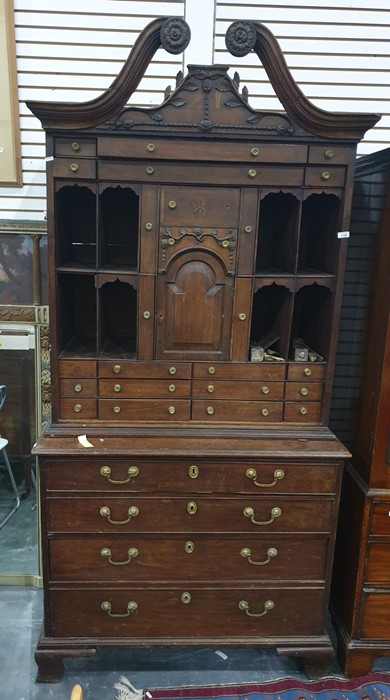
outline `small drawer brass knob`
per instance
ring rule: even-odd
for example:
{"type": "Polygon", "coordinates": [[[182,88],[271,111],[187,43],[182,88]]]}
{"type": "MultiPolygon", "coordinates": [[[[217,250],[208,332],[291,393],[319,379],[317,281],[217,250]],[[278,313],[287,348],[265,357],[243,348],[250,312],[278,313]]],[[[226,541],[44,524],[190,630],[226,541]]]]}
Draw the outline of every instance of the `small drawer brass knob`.
{"type": "Polygon", "coordinates": [[[119,384],[115,384],[113,388],[114,388],[114,392],[119,393],[121,390],[121,385],[119,384]]]}
{"type": "Polygon", "coordinates": [[[176,408],[173,406],[169,406],[168,410],[169,414],[174,415],[176,412],[176,408]]]}
{"type": "Polygon", "coordinates": [[[168,389],[168,391],[172,393],[176,391],[176,385],[174,384],[169,384],[168,389]]]}
{"type": "Polygon", "coordinates": [[[305,407],[300,407],[299,411],[301,415],[306,415],[308,413],[308,409],[305,407]]]}
{"type": "Polygon", "coordinates": [[[240,321],[245,321],[247,317],[245,313],[239,313],[239,315],[238,316],[240,321]]]}
{"type": "Polygon", "coordinates": [[[173,367],[173,366],[169,368],[169,372],[171,375],[175,375],[177,371],[176,367],[173,367]]]}
{"type": "Polygon", "coordinates": [[[225,248],[229,247],[229,241],[227,240],[223,240],[221,245],[222,245],[223,248],[225,248]]]}
{"type": "Polygon", "coordinates": [[[76,384],[74,388],[75,392],[79,393],[80,392],[82,391],[82,385],[80,384],[76,384]]]}
{"type": "Polygon", "coordinates": [[[150,175],[154,174],[154,168],[151,166],[147,166],[146,169],[146,174],[150,175]]]}
{"type": "Polygon", "coordinates": [[[303,396],[307,396],[309,392],[307,388],[306,387],[302,387],[300,390],[300,394],[303,396]]]}
{"type": "Polygon", "coordinates": [[[121,369],[121,365],[114,365],[113,369],[114,373],[118,374],[119,372],[120,374],[122,367],[121,369]]]}
{"type": "Polygon", "coordinates": [[[81,412],[82,408],[81,404],[76,404],[74,407],[74,412],[78,413],[81,412]]]}
{"type": "Polygon", "coordinates": [[[147,231],[151,231],[153,228],[153,224],[149,222],[145,224],[145,228],[147,231]]]}
{"type": "Polygon", "coordinates": [[[256,157],[257,156],[259,155],[260,151],[261,150],[257,147],[253,147],[250,152],[252,156],[256,157]]]}
{"type": "Polygon", "coordinates": [[[251,169],[248,171],[248,175],[251,179],[252,178],[256,177],[257,173],[257,171],[253,169],[251,169]]]}
{"type": "Polygon", "coordinates": [[[147,151],[150,152],[154,152],[155,148],[155,144],[151,143],[150,142],[147,146],[147,151]]]}
{"type": "Polygon", "coordinates": [[[170,200],[168,203],[168,207],[171,209],[175,209],[177,205],[177,204],[175,200],[170,200]]]}
{"type": "Polygon", "coordinates": [[[119,414],[121,410],[121,407],[119,406],[115,406],[113,410],[115,412],[113,413],[119,414]]]}
{"type": "Polygon", "coordinates": [[[216,371],[214,367],[210,366],[208,369],[208,373],[212,375],[215,374],[216,371]]]}
{"type": "Polygon", "coordinates": [[[321,174],[321,179],[326,181],[330,179],[330,175],[331,176],[329,171],[323,171],[321,174]]]}
{"type": "Polygon", "coordinates": [[[262,394],[268,395],[270,392],[270,390],[268,386],[262,386],[261,391],[262,394]]]}
{"type": "Polygon", "coordinates": [[[143,316],[147,321],[151,316],[151,315],[150,311],[145,311],[143,312],[143,316]]]}
{"type": "Polygon", "coordinates": [[[324,155],[326,159],[332,159],[334,156],[334,150],[332,149],[327,149],[326,151],[325,149],[324,155]]]}
{"type": "Polygon", "coordinates": [[[215,389],[214,385],[210,384],[209,386],[208,384],[207,391],[209,393],[214,393],[215,389]]]}
{"type": "Polygon", "coordinates": [[[208,406],[207,409],[207,414],[209,415],[213,415],[214,413],[214,408],[210,406],[208,406]]]}
{"type": "Polygon", "coordinates": [[[312,372],[312,370],[308,367],[307,366],[304,370],[305,377],[306,376],[311,376],[312,372]]]}
{"type": "Polygon", "coordinates": [[[72,142],[71,146],[72,150],[76,152],[80,150],[80,144],[77,142],[72,142]]]}
{"type": "Polygon", "coordinates": [[[79,169],[79,167],[77,163],[72,163],[70,166],[70,170],[73,172],[77,172],[79,169]]]}
{"type": "Polygon", "coordinates": [[[252,230],[252,226],[248,225],[244,228],[245,233],[251,233],[253,229],[252,230]]]}
{"type": "Polygon", "coordinates": [[[264,407],[261,411],[261,414],[265,417],[267,417],[268,416],[270,412],[269,409],[265,408],[264,407]]]}

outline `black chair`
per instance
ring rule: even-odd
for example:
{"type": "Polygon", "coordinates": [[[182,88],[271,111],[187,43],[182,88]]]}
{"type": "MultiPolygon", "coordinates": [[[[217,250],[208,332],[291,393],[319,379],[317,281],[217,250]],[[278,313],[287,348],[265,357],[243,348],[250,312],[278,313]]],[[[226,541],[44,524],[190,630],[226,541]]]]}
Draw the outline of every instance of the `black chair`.
{"type": "MultiPolygon", "coordinates": [[[[8,474],[15,497],[15,504],[11,510],[4,518],[0,520],[0,529],[4,526],[20,506],[20,497],[6,450],[9,441],[0,435],[0,453],[4,461],[5,468],[8,474]]],[[[0,410],[2,409],[7,395],[7,387],[4,385],[0,385],[0,410]]]]}

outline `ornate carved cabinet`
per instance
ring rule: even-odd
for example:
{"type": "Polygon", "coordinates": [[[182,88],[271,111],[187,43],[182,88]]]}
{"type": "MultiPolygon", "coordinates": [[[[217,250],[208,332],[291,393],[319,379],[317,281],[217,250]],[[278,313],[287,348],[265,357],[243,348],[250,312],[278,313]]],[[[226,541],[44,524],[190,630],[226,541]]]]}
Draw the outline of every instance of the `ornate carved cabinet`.
{"type": "Polygon", "coordinates": [[[148,110],[125,105],[161,41],[170,52],[181,51],[190,34],[182,19],[157,19],[143,31],[119,77],[101,97],[87,104],[28,104],[46,128],[48,156],[53,423],[34,449],[40,460],[46,621],[36,654],[40,680],[53,680],[61,674],[63,657],[91,653],[100,645],[222,644],[276,646],[282,654],[328,659],[332,650],[325,626],[342,466],[348,453],[327,427],[350,203],[356,143],[377,118],[373,115],[327,114],[309,104],[293,81],[274,37],[262,24],[238,22],[227,31],[227,46],[234,55],[257,52],[286,111],[275,113],[255,111],[225,66],[192,66],[161,106],[148,110]]]}

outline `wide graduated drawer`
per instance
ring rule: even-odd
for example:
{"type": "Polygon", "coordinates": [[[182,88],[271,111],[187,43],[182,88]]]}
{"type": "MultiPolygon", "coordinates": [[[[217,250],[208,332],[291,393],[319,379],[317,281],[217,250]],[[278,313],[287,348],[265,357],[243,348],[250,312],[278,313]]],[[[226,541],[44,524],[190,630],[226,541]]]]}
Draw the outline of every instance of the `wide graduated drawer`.
{"type": "Polygon", "coordinates": [[[302,537],[243,535],[219,538],[202,535],[191,535],[191,539],[180,537],[164,537],[149,535],[123,535],[88,537],[73,536],[71,540],[67,536],[51,538],[49,542],[50,578],[51,582],[68,581],[90,582],[99,581],[132,582],[143,581],[200,581],[252,581],[281,580],[324,581],[328,542],[327,537],[302,537]]]}
{"type": "Polygon", "coordinates": [[[223,493],[247,493],[255,495],[263,493],[336,494],[338,482],[338,467],[330,464],[304,464],[274,461],[261,463],[249,460],[212,462],[208,460],[162,460],[122,459],[106,457],[84,460],[47,460],[44,469],[44,477],[47,491],[103,492],[196,493],[218,492],[223,493]]]}
{"type": "Polygon", "coordinates": [[[55,636],[73,636],[76,624],[79,637],[127,637],[133,644],[139,639],[149,638],[170,640],[176,637],[176,642],[199,638],[230,639],[241,637],[253,637],[258,643],[260,636],[294,636],[324,633],[324,592],[321,587],[248,589],[240,588],[222,588],[211,590],[196,588],[190,585],[181,588],[145,589],[131,587],[127,589],[80,589],[74,588],[50,590],[50,635],[55,636]],[[260,617],[253,617],[246,613],[262,614],[266,613],[260,617]]]}
{"type": "Polygon", "coordinates": [[[198,398],[228,399],[263,400],[282,400],[284,392],[284,382],[265,382],[253,380],[252,381],[206,380],[194,380],[192,387],[192,396],[198,398]]]}
{"type": "Polygon", "coordinates": [[[175,398],[177,397],[186,398],[190,396],[190,380],[180,380],[166,379],[162,380],[146,379],[99,379],[99,393],[100,397],[135,398],[175,398]]]}
{"type": "Polygon", "coordinates": [[[136,422],[139,421],[150,421],[171,420],[178,421],[189,420],[190,414],[190,400],[177,399],[173,397],[168,399],[125,399],[118,397],[118,399],[100,399],[98,403],[98,407],[99,418],[103,420],[115,420],[120,421],[127,420],[136,422]]]}
{"type": "Polygon", "coordinates": [[[373,502],[371,509],[371,535],[376,536],[390,536],[390,501],[386,501],[384,502],[373,502]]]}
{"type": "Polygon", "coordinates": [[[121,360],[117,362],[102,360],[98,362],[98,371],[99,377],[109,378],[112,377],[119,381],[123,378],[138,379],[142,378],[151,379],[189,379],[191,376],[191,363],[177,363],[159,362],[137,361],[123,361],[121,360]]]}
{"type": "Polygon", "coordinates": [[[324,533],[332,530],[332,519],[334,512],[334,504],[332,500],[318,499],[276,495],[271,497],[257,496],[222,498],[224,497],[145,497],[134,494],[127,497],[108,497],[103,494],[99,497],[47,498],[47,527],[50,532],[174,532],[245,532],[249,533],[280,532],[301,532],[324,533]]]}
{"type": "Polygon", "coordinates": [[[388,542],[371,542],[368,547],[368,554],[365,572],[365,580],[367,584],[371,584],[376,583],[381,585],[385,584],[390,587],[390,541],[388,542]]]}
{"type": "Polygon", "coordinates": [[[361,616],[361,626],[360,633],[361,637],[371,639],[383,639],[388,640],[389,636],[390,622],[390,590],[383,590],[381,591],[368,589],[363,591],[363,596],[361,616]]]}
{"type": "Polygon", "coordinates": [[[266,400],[264,401],[213,400],[211,397],[208,401],[200,399],[192,401],[192,419],[196,421],[216,421],[251,422],[255,423],[270,422],[281,422],[283,417],[283,402],[266,400]]]}
{"type": "Polygon", "coordinates": [[[285,379],[286,365],[283,363],[278,364],[274,363],[213,363],[202,362],[204,363],[195,362],[193,366],[193,375],[194,379],[213,379],[234,380],[275,381],[285,379]]]}

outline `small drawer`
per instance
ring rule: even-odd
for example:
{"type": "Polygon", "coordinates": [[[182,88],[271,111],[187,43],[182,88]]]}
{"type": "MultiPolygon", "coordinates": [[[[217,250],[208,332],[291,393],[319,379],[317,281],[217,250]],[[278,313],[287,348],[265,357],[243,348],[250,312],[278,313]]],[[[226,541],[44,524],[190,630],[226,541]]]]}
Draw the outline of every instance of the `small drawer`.
{"type": "Polygon", "coordinates": [[[99,402],[99,418],[103,420],[110,420],[121,421],[126,420],[134,422],[141,421],[178,421],[189,420],[190,416],[190,400],[177,399],[173,397],[170,399],[100,399],[99,402]]]}
{"type": "Polygon", "coordinates": [[[106,398],[154,398],[190,398],[190,380],[176,380],[130,379],[121,380],[119,377],[117,380],[107,379],[99,379],[99,396],[106,398]]]}
{"type": "Polygon", "coordinates": [[[365,574],[365,582],[370,585],[379,584],[387,584],[390,588],[390,542],[373,542],[369,544],[368,551],[365,574]]]}
{"type": "Polygon", "coordinates": [[[323,145],[321,146],[310,146],[309,151],[308,162],[311,163],[327,164],[331,166],[335,164],[347,164],[355,158],[355,148],[344,147],[337,145],[323,145]]]}
{"type": "Polygon", "coordinates": [[[390,590],[382,591],[368,591],[364,590],[361,608],[361,627],[359,636],[363,638],[374,639],[389,639],[390,620],[390,590]]]}
{"type": "Polygon", "coordinates": [[[69,378],[90,377],[96,377],[97,368],[95,361],[85,360],[60,360],[58,364],[59,377],[69,378]]]}
{"type": "Polygon", "coordinates": [[[204,421],[245,422],[254,423],[281,422],[283,414],[283,406],[282,402],[262,401],[241,401],[213,400],[211,396],[209,401],[195,399],[192,403],[192,419],[198,421],[204,421]]]}
{"type": "Polygon", "coordinates": [[[218,380],[214,381],[208,380],[193,380],[193,396],[197,398],[230,399],[240,399],[252,401],[254,400],[279,401],[283,400],[284,386],[284,382],[278,382],[238,381],[218,380]]]}
{"type": "Polygon", "coordinates": [[[84,379],[80,380],[74,379],[60,378],[60,396],[65,397],[95,397],[97,392],[97,383],[96,379],[84,379]]]}
{"type": "Polygon", "coordinates": [[[287,368],[287,379],[296,381],[303,380],[306,382],[323,380],[325,376],[326,363],[304,363],[299,362],[297,363],[288,363],[287,368]]]}
{"type": "Polygon", "coordinates": [[[285,377],[286,367],[285,363],[269,363],[265,362],[257,363],[209,363],[205,362],[201,363],[194,363],[193,374],[194,378],[201,379],[244,380],[264,381],[271,380],[283,380],[285,377]]]}
{"type": "Polygon", "coordinates": [[[96,141],[92,139],[83,139],[55,138],[55,155],[57,156],[80,157],[94,157],[96,154],[96,141]]]}
{"type": "Polygon", "coordinates": [[[189,363],[134,361],[98,361],[98,373],[100,378],[108,378],[113,377],[119,380],[123,378],[136,379],[144,378],[147,379],[170,379],[174,380],[181,379],[191,379],[191,364],[189,363]]]}
{"type": "Polygon", "coordinates": [[[323,389],[323,384],[319,382],[288,382],[287,380],[286,384],[285,397],[286,401],[321,401],[323,389]]]}
{"type": "Polygon", "coordinates": [[[95,179],[96,175],[96,164],[95,160],[83,159],[57,158],[54,162],[54,177],[69,178],[76,180],[81,179],[95,179]]]}
{"type": "Polygon", "coordinates": [[[319,186],[330,187],[339,187],[344,184],[345,176],[345,168],[339,167],[330,167],[328,168],[322,167],[311,166],[306,169],[305,178],[305,185],[315,187],[319,186]]]}
{"type": "Polygon", "coordinates": [[[285,402],[284,422],[309,423],[319,423],[321,416],[321,403],[312,403],[304,401],[306,402],[285,402]]]}
{"type": "Polygon", "coordinates": [[[390,536],[390,501],[386,502],[373,502],[371,512],[371,536],[390,536]]]}
{"type": "Polygon", "coordinates": [[[86,419],[97,419],[97,401],[94,399],[85,399],[80,397],[80,401],[76,398],[62,398],[60,401],[60,409],[59,411],[61,420],[74,420],[83,421],[86,419]]]}

